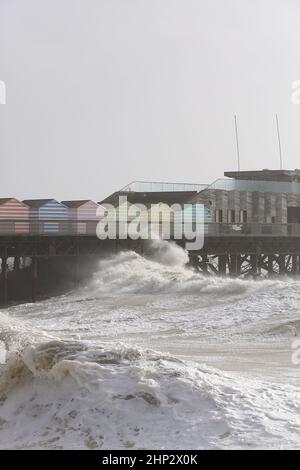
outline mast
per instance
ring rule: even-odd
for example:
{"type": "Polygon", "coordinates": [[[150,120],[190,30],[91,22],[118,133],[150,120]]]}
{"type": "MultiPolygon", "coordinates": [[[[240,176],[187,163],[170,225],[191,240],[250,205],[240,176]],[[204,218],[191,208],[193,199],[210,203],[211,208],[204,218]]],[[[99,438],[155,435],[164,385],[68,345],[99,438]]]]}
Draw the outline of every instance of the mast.
{"type": "Polygon", "coordinates": [[[239,141],[238,130],[237,121],[237,117],[238,116],[234,115],[235,129],[236,144],[237,152],[237,156],[238,172],[240,171],[240,154],[239,141]]]}
{"type": "Polygon", "coordinates": [[[284,169],[283,168],[282,153],[281,139],[280,135],[280,131],[278,115],[276,113],[276,125],[277,129],[278,143],[279,148],[280,164],[280,170],[284,169]]]}

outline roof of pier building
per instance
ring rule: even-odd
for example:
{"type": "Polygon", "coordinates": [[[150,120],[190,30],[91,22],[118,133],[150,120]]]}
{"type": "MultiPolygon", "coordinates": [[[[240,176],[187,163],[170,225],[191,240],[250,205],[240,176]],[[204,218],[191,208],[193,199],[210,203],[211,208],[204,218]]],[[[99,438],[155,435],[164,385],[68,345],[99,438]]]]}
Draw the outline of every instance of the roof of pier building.
{"type": "Polygon", "coordinates": [[[170,204],[176,204],[174,203],[182,204],[189,200],[198,194],[197,192],[164,192],[160,193],[140,192],[127,193],[123,192],[115,192],[99,203],[100,204],[110,204],[114,205],[119,203],[119,197],[127,197],[127,201],[131,204],[144,204],[147,206],[151,204],[157,204],[161,203],[170,204]]]}
{"type": "Polygon", "coordinates": [[[225,178],[219,178],[201,191],[198,193],[203,195],[208,193],[212,190],[228,191],[253,192],[288,193],[300,194],[300,170],[270,170],[267,169],[259,171],[229,171],[224,173],[225,178]]]}
{"type": "Polygon", "coordinates": [[[225,172],[223,176],[239,180],[247,180],[262,181],[285,182],[295,182],[300,183],[300,169],[290,170],[278,170],[262,169],[264,170],[248,171],[233,171],[225,172]]]}
{"type": "Polygon", "coordinates": [[[100,202],[100,204],[111,203],[109,204],[116,205],[119,201],[119,197],[126,196],[128,202],[132,204],[142,203],[146,205],[164,203],[169,204],[173,204],[177,203],[182,204],[191,199],[202,190],[207,187],[207,185],[183,183],[143,182],[139,181],[135,181],[124,187],[120,190],[112,194],[100,202]]]}

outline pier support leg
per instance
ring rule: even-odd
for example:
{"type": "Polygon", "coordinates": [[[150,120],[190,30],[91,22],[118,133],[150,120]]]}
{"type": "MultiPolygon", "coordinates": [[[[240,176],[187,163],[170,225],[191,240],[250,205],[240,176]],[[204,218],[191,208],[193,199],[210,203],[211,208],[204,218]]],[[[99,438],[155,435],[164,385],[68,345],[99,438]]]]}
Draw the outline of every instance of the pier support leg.
{"type": "Polygon", "coordinates": [[[251,268],[251,274],[256,275],[258,274],[258,256],[257,254],[253,254],[250,256],[251,268]]]}
{"type": "Polygon", "coordinates": [[[240,275],[241,267],[241,256],[236,254],[230,256],[230,274],[234,276],[238,276],[240,275]]]}
{"type": "Polygon", "coordinates": [[[32,260],[32,286],[31,299],[33,303],[36,302],[37,287],[38,275],[38,261],[37,257],[33,257],[32,260]]]}
{"type": "Polygon", "coordinates": [[[267,263],[268,269],[268,275],[271,276],[274,274],[274,259],[273,255],[268,255],[268,259],[267,263]]]}
{"type": "Polygon", "coordinates": [[[286,274],[286,270],[285,261],[286,258],[285,255],[279,255],[278,259],[279,271],[280,274],[286,274]]]}
{"type": "Polygon", "coordinates": [[[3,305],[6,305],[7,303],[8,295],[7,297],[8,285],[7,266],[7,257],[5,256],[6,257],[2,257],[2,272],[3,290],[2,296],[3,300],[3,305]]]}
{"type": "Polygon", "coordinates": [[[74,278],[74,286],[77,287],[79,283],[80,279],[80,258],[78,254],[75,257],[75,261],[74,278]]]}
{"type": "Polygon", "coordinates": [[[208,259],[207,255],[202,255],[201,265],[202,271],[203,273],[207,273],[208,269],[208,259]]]}
{"type": "Polygon", "coordinates": [[[298,255],[292,255],[292,274],[295,274],[299,272],[299,259],[298,255]]]}
{"type": "Polygon", "coordinates": [[[218,260],[219,270],[219,274],[221,275],[225,275],[226,273],[227,259],[227,255],[219,255],[218,260]]]}
{"type": "Polygon", "coordinates": [[[189,265],[191,266],[198,271],[200,271],[200,265],[199,256],[197,255],[195,255],[191,252],[189,252],[189,265]]]}
{"type": "Polygon", "coordinates": [[[20,269],[20,257],[15,257],[14,259],[14,263],[13,268],[14,270],[19,271],[20,269]]]}

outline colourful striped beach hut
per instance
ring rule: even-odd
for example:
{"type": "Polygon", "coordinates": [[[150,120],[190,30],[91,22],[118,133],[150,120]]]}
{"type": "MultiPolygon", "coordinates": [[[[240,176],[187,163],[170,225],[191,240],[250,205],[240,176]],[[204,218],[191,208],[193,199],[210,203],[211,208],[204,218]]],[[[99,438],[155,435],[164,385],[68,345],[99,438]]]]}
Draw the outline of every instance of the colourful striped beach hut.
{"type": "Polygon", "coordinates": [[[71,233],[85,234],[96,235],[96,227],[98,222],[105,214],[105,208],[99,204],[93,201],[89,200],[72,200],[70,201],[62,201],[62,204],[68,208],[69,213],[69,217],[71,228],[71,233]]]}
{"type": "Polygon", "coordinates": [[[29,207],[30,229],[30,233],[45,234],[66,234],[68,230],[68,223],[69,217],[68,208],[63,204],[54,199],[39,199],[35,200],[25,200],[22,202],[29,207]]]}
{"type": "Polygon", "coordinates": [[[22,202],[14,198],[0,198],[0,234],[22,234],[26,235],[29,231],[29,207],[22,202]]]}

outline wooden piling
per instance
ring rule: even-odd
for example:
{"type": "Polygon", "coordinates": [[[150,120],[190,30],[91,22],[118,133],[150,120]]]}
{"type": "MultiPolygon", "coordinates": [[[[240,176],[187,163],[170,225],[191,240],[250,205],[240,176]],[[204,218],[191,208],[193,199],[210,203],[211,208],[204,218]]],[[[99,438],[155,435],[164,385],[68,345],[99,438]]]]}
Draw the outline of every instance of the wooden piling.
{"type": "Polygon", "coordinates": [[[299,272],[299,256],[295,254],[293,254],[292,257],[292,273],[295,274],[299,272]]]}
{"type": "Polygon", "coordinates": [[[13,269],[17,271],[21,270],[20,269],[20,258],[21,257],[17,256],[15,257],[14,258],[14,262],[13,269]]]}
{"type": "Polygon", "coordinates": [[[285,260],[286,262],[286,256],[284,255],[279,255],[278,257],[279,273],[282,274],[286,274],[286,265],[285,260]]]}
{"type": "Polygon", "coordinates": [[[8,296],[8,284],[7,265],[7,256],[3,256],[2,259],[2,282],[3,280],[2,287],[3,288],[2,293],[3,305],[5,305],[7,304],[8,296]]]}
{"type": "Polygon", "coordinates": [[[256,254],[251,254],[250,258],[251,268],[251,274],[256,275],[258,274],[258,254],[254,253],[256,254]]]}
{"type": "Polygon", "coordinates": [[[32,265],[31,269],[32,273],[32,286],[31,299],[33,303],[36,302],[37,289],[38,277],[38,259],[36,256],[32,258],[32,265]]]}
{"type": "Polygon", "coordinates": [[[269,254],[267,259],[267,263],[268,273],[271,277],[274,273],[274,256],[269,254]]]}
{"type": "Polygon", "coordinates": [[[225,254],[223,255],[219,255],[218,257],[219,273],[220,275],[224,275],[226,274],[227,260],[227,255],[225,254]]]}

